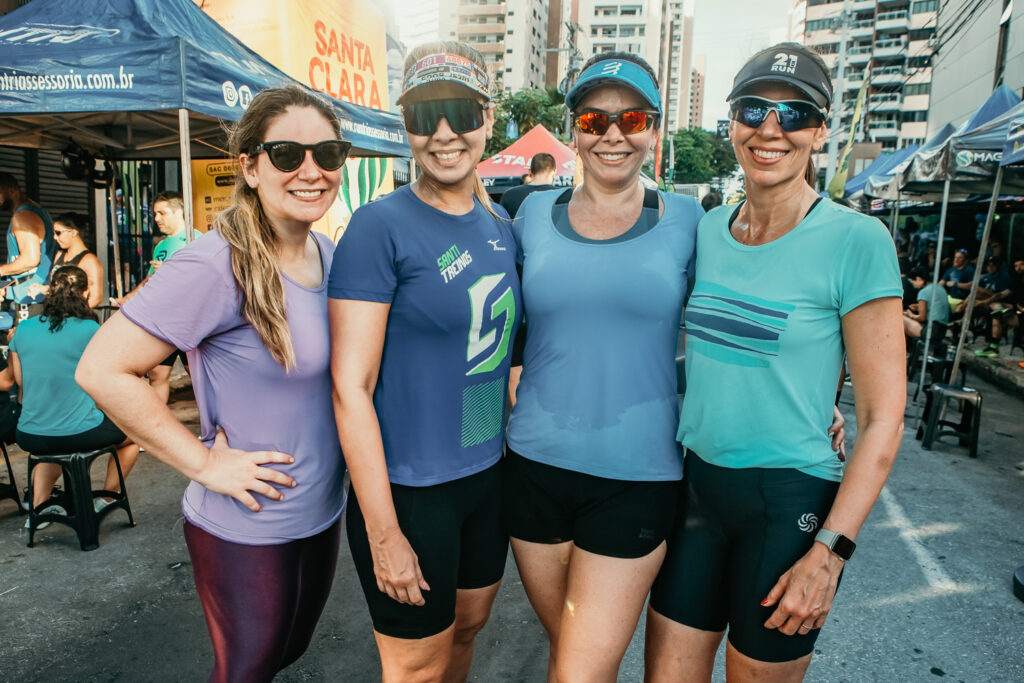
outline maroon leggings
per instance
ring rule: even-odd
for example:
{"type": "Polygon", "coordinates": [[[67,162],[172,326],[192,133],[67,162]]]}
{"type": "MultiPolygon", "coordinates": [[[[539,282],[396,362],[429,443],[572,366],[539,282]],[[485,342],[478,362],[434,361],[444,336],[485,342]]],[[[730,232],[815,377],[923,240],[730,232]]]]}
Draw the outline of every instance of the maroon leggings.
{"type": "Polygon", "coordinates": [[[184,525],[184,535],[193,566],[197,591],[202,603],[215,654],[215,665],[208,681],[219,683],[234,681],[271,681],[277,672],[296,661],[306,650],[331,589],[337,561],[341,529],[339,521],[318,535],[277,545],[257,546],[238,544],[221,539],[186,521],[184,525]]]}

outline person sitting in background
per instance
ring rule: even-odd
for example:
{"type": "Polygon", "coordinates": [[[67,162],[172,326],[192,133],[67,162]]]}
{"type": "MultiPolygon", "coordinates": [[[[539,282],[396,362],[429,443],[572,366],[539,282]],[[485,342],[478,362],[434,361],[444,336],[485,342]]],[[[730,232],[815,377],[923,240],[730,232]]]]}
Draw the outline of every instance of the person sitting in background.
{"type": "Polygon", "coordinates": [[[502,196],[500,204],[508,213],[511,218],[515,218],[520,206],[529,194],[538,191],[554,189],[553,181],[557,172],[556,162],[553,156],[547,153],[538,153],[531,159],[530,178],[527,183],[507,190],[502,196]]]}
{"type": "Polygon", "coordinates": [[[978,357],[996,357],[999,353],[999,341],[1008,327],[1018,327],[1024,311],[1024,260],[1016,260],[1013,265],[1014,271],[1005,290],[1000,291],[995,300],[990,302],[989,306],[992,312],[991,325],[987,346],[983,349],[974,352],[978,357]]]}
{"type": "Polygon", "coordinates": [[[721,193],[715,191],[711,191],[701,199],[701,205],[704,211],[707,212],[718,206],[722,205],[723,201],[721,193]]]}
{"type": "Polygon", "coordinates": [[[932,342],[941,340],[945,335],[950,318],[950,307],[948,297],[939,287],[928,282],[928,275],[923,269],[915,269],[908,277],[908,281],[918,291],[916,303],[912,304],[903,314],[904,331],[907,337],[914,338],[925,338],[924,325],[926,321],[932,323],[932,342]]]}
{"type": "MultiPolygon", "coordinates": [[[[92,238],[87,217],[80,213],[68,212],[58,216],[54,220],[53,234],[59,250],[54,260],[53,269],[69,265],[79,266],[86,274],[89,282],[87,301],[91,308],[95,308],[103,302],[104,284],[104,269],[97,256],[89,251],[85,241],[92,238]]],[[[28,289],[29,295],[46,294],[50,287],[35,282],[28,289]]]]}
{"type": "MultiPolygon", "coordinates": [[[[9,363],[20,392],[22,408],[16,435],[17,444],[26,452],[41,455],[81,452],[116,445],[123,474],[126,478],[137,460],[139,448],[107,417],[97,408],[95,402],[74,382],[75,369],[86,346],[99,327],[96,315],[87,304],[88,276],[78,266],[65,266],[54,273],[42,313],[19,324],[10,343],[9,363]]],[[[60,465],[44,462],[33,469],[32,505],[37,508],[50,498],[54,484],[61,474],[60,465]]],[[[103,489],[113,492],[119,492],[119,481],[116,464],[110,459],[103,489]]],[[[102,508],[104,501],[98,498],[95,503],[97,510],[102,508]]],[[[50,512],[67,512],[57,506],[52,506],[50,512]]]]}
{"type": "Polygon", "coordinates": [[[957,299],[963,299],[966,292],[970,290],[975,272],[974,266],[970,265],[967,260],[968,252],[964,249],[960,249],[954,254],[952,266],[947,270],[939,282],[939,286],[945,288],[950,296],[957,299]]]}

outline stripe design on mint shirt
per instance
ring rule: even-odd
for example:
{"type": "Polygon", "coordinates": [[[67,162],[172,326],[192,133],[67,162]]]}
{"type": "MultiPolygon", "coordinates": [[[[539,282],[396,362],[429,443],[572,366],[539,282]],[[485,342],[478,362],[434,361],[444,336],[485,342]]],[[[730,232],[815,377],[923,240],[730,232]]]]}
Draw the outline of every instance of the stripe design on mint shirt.
{"type": "Polygon", "coordinates": [[[685,318],[686,322],[687,348],[724,363],[749,367],[768,367],[772,358],[779,356],[780,336],[787,328],[790,315],[796,306],[740,293],[713,282],[698,281],[687,305],[685,318]]]}
{"type": "Polygon", "coordinates": [[[505,378],[503,377],[490,381],[473,385],[463,388],[461,447],[467,448],[487,442],[500,434],[503,423],[505,395],[505,378]]]}

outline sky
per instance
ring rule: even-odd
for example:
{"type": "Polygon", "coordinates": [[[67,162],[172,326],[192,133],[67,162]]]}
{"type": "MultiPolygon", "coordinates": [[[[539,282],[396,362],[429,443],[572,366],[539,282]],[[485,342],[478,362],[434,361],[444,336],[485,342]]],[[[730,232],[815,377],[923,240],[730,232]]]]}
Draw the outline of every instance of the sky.
{"type": "Polygon", "coordinates": [[[704,54],[707,58],[702,128],[715,131],[717,120],[729,118],[725,101],[736,73],[746,60],[757,51],[772,44],[786,40],[788,12],[793,0],[696,0],[695,6],[693,55],[704,54]]]}

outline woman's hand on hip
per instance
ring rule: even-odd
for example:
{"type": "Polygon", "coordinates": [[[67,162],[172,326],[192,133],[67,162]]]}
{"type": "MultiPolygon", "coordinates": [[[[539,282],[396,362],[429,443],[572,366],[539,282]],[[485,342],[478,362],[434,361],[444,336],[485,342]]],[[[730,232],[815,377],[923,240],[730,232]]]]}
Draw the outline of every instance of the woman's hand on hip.
{"type": "Polygon", "coordinates": [[[295,480],[286,474],[261,465],[272,463],[293,463],[294,459],[291,455],[274,451],[244,451],[230,447],[223,431],[218,428],[213,445],[210,449],[207,461],[193,479],[211,491],[233,497],[254,511],[261,511],[261,506],[253,494],[259,494],[279,502],[285,498],[270,482],[289,487],[297,486],[295,480]]]}
{"type": "Polygon", "coordinates": [[[371,537],[369,541],[378,589],[400,603],[421,606],[426,603],[421,591],[430,590],[418,563],[418,558],[405,536],[398,530],[385,534],[376,539],[371,537]]]}
{"type": "Polygon", "coordinates": [[[839,459],[842,463],[846,461],[846,448],[845,441],[846,435],[844,427],[845,425],[845,418],[837,406],[834,406],[834,410],[833,421],[826,433],[832,437],[831,446],[832,450],[836,452],[839,459]]]}
{"type": "Polygon", "coordinates": [[[812,547],[795,565],[782,575],[762,603],[766,607],[777,605],[776,609],[764,624],[765,628],[778,630],[785,635],[805,634],[824,625],[834,597],[844,562],[823,544],[815,542],[812,547]]]}

